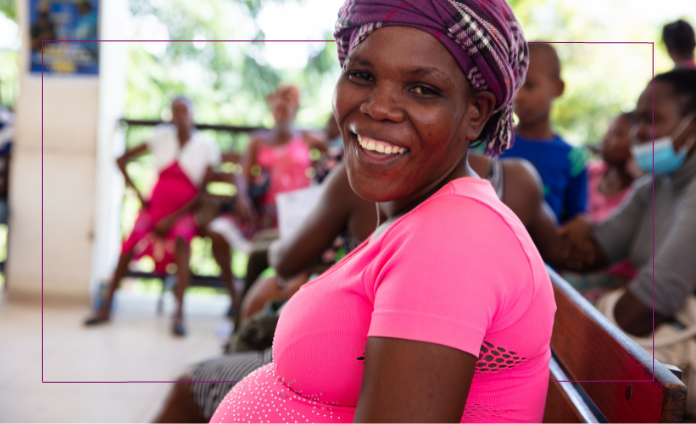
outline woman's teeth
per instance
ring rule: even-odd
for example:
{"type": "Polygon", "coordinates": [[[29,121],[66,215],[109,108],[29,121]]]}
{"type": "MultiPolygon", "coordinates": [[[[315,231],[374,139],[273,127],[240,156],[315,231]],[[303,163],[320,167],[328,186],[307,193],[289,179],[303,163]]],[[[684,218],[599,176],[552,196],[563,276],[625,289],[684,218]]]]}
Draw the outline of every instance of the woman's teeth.
{"type": "Polygon", "coordinates": [[[407,150],[406,148],[400,147],[387,143],[383,141],[378,141],[364,136],[358,135],[358,141],[362,148],[366,149],[364,150],[374,151],[385,154],[400,154],[407,150]]]}

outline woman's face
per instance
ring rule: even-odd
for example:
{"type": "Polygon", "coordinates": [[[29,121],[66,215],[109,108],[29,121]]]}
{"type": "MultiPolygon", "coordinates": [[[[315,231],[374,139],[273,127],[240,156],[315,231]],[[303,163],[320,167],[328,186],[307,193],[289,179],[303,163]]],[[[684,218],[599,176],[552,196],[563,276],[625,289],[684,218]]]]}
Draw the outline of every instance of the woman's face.
{"type": "Polygon", "coordinates": [[[605,162],[615,164],[623,164],[630,158],[631,154],[630,149],[632,142],[631,134],[632,124],[629,118],[625,115],[620,115],[613,120],[608,129],[602,144],[602,157],[605,162]]]}
{"type": "Polygon", "coordinates": [[[182,129],[189,129],[194,125],[193,120],[193,113],[191,109],[191,105],[185,101],[181,100],[175,100],[171,106],[172,116],[171,121],[177,128],[182,129]]]}
{"type": "MultiPolygon", "coordinates": [[[[674,93],[672,85],[666,82],[660,81],[654,83],[654,140],[667,136],[673,135],[673,146],[675,151],[679,151],[689,137],[696,133],[696,118],[692,121],[680,135],[673,134],[684,118],[679,99],[674,93]]],[[[637,122],[634,128],[634,142],[641,144],[653,141],[653,107],[652,88],[649,84],[639,98],[636,109],[637,122]]]]}
{"type": "Polygon", "coordinates": [[[352,50],[346,60],[334,94],[334,113],[344,141],[346,165],[351,186],[362,198],[377,202],[386,202],[424,194],[438,184],[457,167],[465,156],[470,141],[477,138],[491,113],[496,100],[492,93],[475,94],[454,58],[436,38],[423,31],[409,27],[394,26],[378,29],[352,50]]]}
{"type": "Polygon", "coordinates": [[[292,123],[294,120],[297,112],[297,108],[290,102],[286,95],[278,95],[273,97],[270,101],[271,108],[274,120],[279,125],[292,123]]]}

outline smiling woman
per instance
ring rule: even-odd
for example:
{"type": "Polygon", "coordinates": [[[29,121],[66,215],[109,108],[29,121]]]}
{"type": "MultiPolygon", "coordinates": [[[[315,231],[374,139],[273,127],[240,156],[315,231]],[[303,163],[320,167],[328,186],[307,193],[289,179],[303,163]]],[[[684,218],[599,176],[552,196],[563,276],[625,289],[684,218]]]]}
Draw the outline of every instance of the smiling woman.
{"type": "Polygon", "coordinates": [[[541,422],[548,383],[549,345],[555,309],[551,285],[541,257],[521,222],[498,198],[492,186],[469,167],[467,153],[472,143],[483,142],[488,153],[499,154],[511,144],[511,96],[524,80],[529,51],[510,7],[503,0],[378,0],[349,1],[341,8],[335,34],[342,70],[334,95],[333,108],[344,141],[346,166],[351,187],[360,196],[376,204],[385,220],[369,238],[331,269],[305,285],[288,301],[275,330],[272,364],[261,367],[238,383],[220,404],[211,422],[261,421],[386,422],[498,421],[541,422]]]}

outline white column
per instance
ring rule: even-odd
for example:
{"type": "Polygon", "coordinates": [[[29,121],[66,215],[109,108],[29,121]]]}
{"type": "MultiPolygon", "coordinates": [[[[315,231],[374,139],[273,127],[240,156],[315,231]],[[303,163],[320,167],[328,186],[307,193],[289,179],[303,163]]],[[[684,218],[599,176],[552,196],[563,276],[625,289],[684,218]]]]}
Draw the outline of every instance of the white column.
{"type": "MultiPolygon", "coordinates": [[[[20,57],[20,93],[17,104],[16,134],[10,180],[10,205],[11,209],[7,273],[7,292],[10,299],[41,299],[42,255],[43,240],[43,291],[45,299],[88,301],[91,276],[96,275],[95,264],[102,261],[92,259],[107,250],[114,242],[106,229],[114,219],[109,210],[114,201],[108,196],[116,196],[113,168],[107,165],[121,141],[113,136],[117,118],[122,115],[125,95],[125,45],[101,43],[100,76],[63,76],[43,75],[43,153],[42,148],[42,82],[40,74],[28,74],[29,38],[28,5],[26,0],[19,0],[17,6],[23,41],[20,57]],[[42,172],[43,176],[43,234],[41,228],[42,172]]],[[[110,39],[119,36],[126,14],[122,12],[127,7],[125,0],[102,1],[100,13],[101,38],[110,39]]]]}

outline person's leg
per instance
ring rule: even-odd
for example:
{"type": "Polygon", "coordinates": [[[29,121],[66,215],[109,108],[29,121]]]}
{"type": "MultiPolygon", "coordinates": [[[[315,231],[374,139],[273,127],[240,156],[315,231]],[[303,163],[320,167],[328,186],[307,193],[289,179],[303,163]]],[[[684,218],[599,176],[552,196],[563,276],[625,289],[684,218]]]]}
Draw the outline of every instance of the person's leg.
{"type": "Polygon", "coordinates": [[[239,301],[240,307],[235,310],[233,319],[234,325],[234,331],[237,332],[240,327],[241,317],[241,304],[247,296],[247,294],[261,273],[269,266],[267,258],[267,250],[261,251],[252,251],[249,255],[246,275],[244,279],[244,287],[239,301]]]}
{"type": "Polygon", "coordinates": [[[190,256],[190,246],[183,238],[179,237],[176,240],[176,252],[177,274],[177,283],[175,287],[175,296],[177,300],[177,309],[174,316],[173,330],[176,335],[185,335],[185,329],[183,325],[183,312],[184,294],[189,284],[190,276],[190,270],[189,266],[190,256]]]}
{"type": "Polygon", "coordinates": [[[163,407],[154,422],[208,422],[221,402],[228,393],[238,382],[258,368],[272,362],[272,348],[263,351],[234,354],[208,360],[198,364],[180,377],[168,396],[163,407]]]}
{"type": "Polygon", "coordinates": [[[201,413],[196,403],[191,390],[192,373],[189,371],[181,376],[174,385],[168,396],[162,409],[153,422],[156,423],[204,423],[208,422],[201,413]]]}
{"type": "Polygon", "coordinates": [[[247,267],[247,272],[245,278],[245,285],[242,298],[242,300],[259,277],[261,273],[269,267],[269,263],[267,258],[268,254],[268,249],[258,250],[250,252],[247,267]]]}
{"type": "Polygon", "coordinates": [[[222,235],[216,232],[208,231],[207,236],[211,239],[213,256],[221,271],[221,276],[227,287],[230,294],[231,304],[231,310],[237,307],[237,298],[234,286],[234,279],[232,271],[230,246],[222,235]]]}
{"type": "Polygon", "coordinates": [[[115,271],[110,282],[105,298],[99,311],[95,312],[92,317],[91,317],[85,321],[85,325],[94,325],[108,320],[111,312],[110,307],[111,309],[112,300],[116,290],[128,270],[128,266],[133,256],[133,251],[122,253],[120,257],[115,271]]]}

